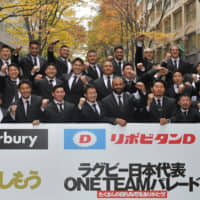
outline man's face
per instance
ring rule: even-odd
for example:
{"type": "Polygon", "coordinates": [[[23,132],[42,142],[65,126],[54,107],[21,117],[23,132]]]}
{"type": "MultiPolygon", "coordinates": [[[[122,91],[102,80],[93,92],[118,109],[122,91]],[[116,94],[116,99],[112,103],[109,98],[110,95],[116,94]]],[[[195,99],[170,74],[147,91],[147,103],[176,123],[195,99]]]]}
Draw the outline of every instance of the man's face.
{"type": "Polygon", "coordinates": [[[73,73],[77,75],[81,74],[84,68],[84,66],[80,61],[76,61],[72,66],[73,73]]]}
{"type": "Polygon", "coordinates": [[[154,83],[154,84],[151,90],[154,95],[154,96],[158,97],[162,97],[163,96],[165,91],[165,87],[164,87],[163,83],[159,82],[158,82],[154,83]]]}
{"type": "Polygon", "coordinates": [[[18,78],[19,74],[19,72],[18,68],[17,68],[14,66],[10,66],[8,69],[8,75],[11,79],[15,79],[14,80],[18,78]]]}
{"type": "Polygon", "coordinates": [[[50,65],[46,68],[45,73],[49,78],[54,78],[56,76],[57,70],[55,66],[51,65],[50,65]]]}
{"type": "Polygon", "coordinates": [[[24,99],[28,99],[30,97],[32,89],[31,88],[27,83],[24,83],[20,85],[19,91],[24,99]]]}
{"type": "Polygon", "coordinates": [[[103,66],[103,73],[106,75],[112,75],[114,71],[114,70],[113,66],[111,62],[105,62],[103,66]]]}
{"type": "Polygon", "coordinates": [[[39,45],[35,44],[31,44],[29,48],[30,53],[32,56],[36,56],[39,55],[39,51],[40,51],[39,45]]]}
{"type": "Polygon", "coordinates": [[[117,94],[121,94],[123,92],[125,85],[123,80],[119,78],[120,79],[114,79],[112,82],[112,87],[115,93],[117,94]]]}
{"type": "Polygon", "coordinates": [[[170,50],[171,56],[172,58],[177,59],[179,56],[180,51],[179,50],[178,46],[172,46],[170,50]]]}
{"type": "Polygon", "coordinates": [[[175,72],[173,76],[173,80],[174,84],[180,85],[180,83],[181,85],[183,81],[183,77],[181,73],[179,72],[175,72]]]}
{"type": "Polygon", "coordinates": [[[52,95],[55,100],[59,102],[62,102],[64,100],[65,92],[63,88],[57,88],[53,93],[52,91],[52,95]]]}
{"type": "Polygon", "coordinates": [[[88,101],[93,103],[94,102],[96,101],[97,97],[97,93],[95,88],[90,88],[86,91],[88,92],[83,95],[87,98],[88,101]]]}
{"type": "Polygon", "coordinates": [[[4,60],[9,60],[11,56],[11,50],[8,48],[2,48],[0,52],[0,58],[4,60]]]}
{"type": "Polygon", "coordinates": [[[114,55],[117,60],[123,60],[123,49],[118,48],[118,49],[115,50],[114,55]]]}
{"type": "Polygon", "coordinates": [[[189,97],[187,96],[182,96],[179,101],[178,104],[179,104],[181,108],[186,110],[189,109],[190,105],[191,105],[191,101],[189,97]]]}
{"type": "Polygon", "coordinates": [[[130,79],[134,79],[136,75],[134,70],[133,70],[132,66],[126,66],[123,71],[123,73],[124,77],[130,79]]]}
{"type": "Polygon", "coordinates": [[[144,56],[148,61],[152,61],[153,59],[153,51],[151,50],[147,50],[149,51],[145,51],[144,56]]]}
{"type": "Polygon", "coordinates": [[[89,54],[88,52],[87,59],[90,64],[96,64],[97,60],[97,54],[94,52],[90,52],[89,54]]]}
{"type": "Polygon", "coordinates": [[[69,55],[70,52],[69,49],[70,48],[64,47],[60,49],[60,56],[64,58],[65,59],[67,59],[69,55]]]}

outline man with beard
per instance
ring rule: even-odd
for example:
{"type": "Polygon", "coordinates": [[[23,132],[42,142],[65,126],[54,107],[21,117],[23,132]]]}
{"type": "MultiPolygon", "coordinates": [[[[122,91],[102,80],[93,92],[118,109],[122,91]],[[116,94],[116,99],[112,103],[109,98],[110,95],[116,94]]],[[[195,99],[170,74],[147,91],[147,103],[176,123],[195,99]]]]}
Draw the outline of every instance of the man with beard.
{"type": "Polygon", "coordinates": [[[115,122],[121,126],[125,126],[127,122],[125,119],[126,119],[126,114],[124,109],[126,104],[127,104],[129,98],[129,94],[124,92],[125,83],[121,77],[115,77],[112,82],[112,88],[113,92],[102,100],[103,105],[105,110],[105,116],[115,118],[115,122]]]}
{"type": "Polygon", "coordinates": [[[64,45],[63,44],[60,48],[59,54],[61,55],[59,57],[55,57],[54,53],[54,49],[56,45],[59,41],[60,40],[55,40],[51,42],[48,48],[48,63],[55,63],[57,70],[57,75],[55,75],[59,78],[62,77],[63,74],[69,74],[71,72],[72,68],[71,62],[69,60],[69,55],[70,51],[68,46],[64,45]]]}
{"type": "Polygon", "coordinates": [[[123,68],[124,64],[125,66],[125,61],[123,59],[124,54],[124,50],[122,46],[116,46],[114,49],[114,58],[112,62],[114,69],[114,75],[121,76],[122,76],[123,68]]]}

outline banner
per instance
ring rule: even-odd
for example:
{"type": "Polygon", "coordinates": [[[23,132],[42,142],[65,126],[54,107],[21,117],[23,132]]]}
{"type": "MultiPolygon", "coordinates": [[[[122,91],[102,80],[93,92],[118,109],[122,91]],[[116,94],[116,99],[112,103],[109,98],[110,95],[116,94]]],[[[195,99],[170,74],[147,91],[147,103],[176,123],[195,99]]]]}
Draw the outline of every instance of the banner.
{"type": "Polygon", "coordinates": [[[4,200],[11,200],[15,199],[26,200],[68,200],[99,200],[108,199],[112,200],[129,199],[149,199],[186,200],[190,199],[195,200],[199,200],[200,188],[200,160],[198,155],[200,148],[200,128],[199,124],[170,124],[163,126],[156,124],[129,124],[124,128],[107,124],[42,124],[38,126],[33,126],[30,124],[0,124],[0,197],[4,200]]]}

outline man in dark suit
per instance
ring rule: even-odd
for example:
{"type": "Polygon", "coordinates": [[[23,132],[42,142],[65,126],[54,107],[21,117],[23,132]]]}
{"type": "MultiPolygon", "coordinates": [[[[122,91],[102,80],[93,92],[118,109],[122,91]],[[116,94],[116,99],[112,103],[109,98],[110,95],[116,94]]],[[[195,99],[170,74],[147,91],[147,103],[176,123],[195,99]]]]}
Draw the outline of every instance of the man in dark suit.
{"type": "Polygon", "coordinates": [[[124,91],[131,93],[135,93],[137,90],[136,85],[137,79],[136,74],[134,70],[133,65],[129,63],[128,63],[124,65],[123,70],[123,78],[125,85],[124,91]]]}
{"type": "Polygon", "coordinates": [[[176,112],[171,118],[171,122],[176,122],[180,123],[187,122],[193,123],[191,122],[200,122],[200,114],[197,108],[193,107],[191,104],[191,100],[190,96],[185,95],[181,95],[178,102],[179,107],[176,112]]]}
{"type": "Polygon", "coordinates": [[[136,46],[135,63],[138,77],[140,77],[145,73],[151,69],[152,69],[153,66],[156,65],[156,64],[153,59],[154,58],[154,54],[152,49],[151,48],[147,48],[143,50],[144,46],[144,35],[140,35],[137,40],[136,42],[136,46]],[[144,50],[144,54],[143,56],[143,52],[144,50]]]}
{"type": "Polygon", "coordinates": [[[123,59],[124,54],[124,50],[122,46],[116,46],[114,49],[114,60],[112,62],[114,69],[114,75],[121,76],[122,76],[123,68],[124,64],[125,66],[125,61],[123,59]]]}
{"type": "Polygon", "coordinates": [[[182,95],[183,94],[187,95],[191,97],[191,96],[195,96],[197,94],[196,90],[192,85],[190,82],[185,82],[184,84],[184,79],[181,73],[182,72],[175,72],[173,75],[172,81],[173,79],[173,85],[167,89],[166,94],[169,98],[170,97],[174,98],[178,100],[178,97],[182,95]]]}
{"type": "Polygon", "coordinates": [[[38,96],[34,95],[31,95],[32,87],[32,85],[30,81],[28,80],[23,80],[19,83],[18,87],[20,94],[21,92],[21,97],[17,103],[12,105],[10,108],[10,112],[9,113],[4,121],[5,122],[14,122],[19,123],[32,122],[33,125],[35,125],[39,124],[42,119],[43,114],[42,111],[44,109],[48,102],[48,100],[44,99],[42,101],[42,98],[38,96]]]}
{"type": "Polygon", "coordinates": [[[72,66],[70,61],[68,57],[69,57],[70,51],[68,46],[64,45],[63,44],[60,48],[59,54],[61,55],[59,57],[55,57],[54,52],[55,45],[59,42],[59,40],[55,40],[49,45],[48,50],[48,63],[55,63],[57,70],[57,77],[60,78],[61,78],[63,74],[70,74],[72,69],[72,66]]]}
{"type": "Polygon", "coordinates": [[[81,116],[81,121],[84,122],[105,122],[114,123],[114,121],[116,121],[111,118],[105,116],[105,112],[102,103],[99,101],[97,101],[97,92],[95,86],[94,86],[90,84],[86,86],[84,90],[84,97],[80,98],[79,105],[78,103],[78,108],[80,112],[81,116]]]}
{"type": "Polygon", "coordinates": [[[148,113],[148,121],[151,122],[160,122],[161,125],[168,123],[169,118],[172,116],[176,108],[176,106],[175,99],[164,96],[165,90],[165,84],[164,82],[160,80],[156,80],[154,83],[152,88],[151,89],[152,93],[149,94],[147,100],[146,108],[148,113]]]}
{"type": "Polygon", "coordinates": [[[63,86],[56,85],[53,89],[52,93],[53,99],[46,107],[44,111],[44,121],[50,123],[56,123],[73,122],[78,121],[78,118],[77,109],[74,104],[64,101],[65,93],[63,86]]]}
{"type": "Polygon", "coordinates": [[[18,64],[22,69],[23,73],[23,78],[27,78],[31,80],[33,80],[33,76],[34,77],[38,74],[44,74],[44,71],[47,65],[47,60],[41,56],[39,54],[40,50],[40,46],[39,42],[34,40],[29,43],[29,51],[30,53],[22,57],[19,57],[18,54],[21,48],[17,49],[15,52],[15,54],[13,62],[18,64]]]}
{"type": "Polygon", "coordinates": [[[101,100],[102,99],[111,93],[112,93],[112,81],[114,77],[113,72],[114,72],[114,68],[112,62],[108,61],[105,61],[103,64],[103,76],[100,78],[94,81],[94,84],[96,89],[98,93],[98,100],[101,100]]]}
{"type": "Polygon", "coordinates": [[[103,106],[105,110],[105,116],[114,118],[117,125],[118,124],[122,126],[125,126],[127,122],[126,121],[126,116],[125,109],[124,109],[126,104],[128,103],[129,95],[128,93],[123,92],[124,90],[125,85],[123,79],[119,77],[115,77],[112,82],[112,86],[113,92],[107,96],[102,100],[103,106]]]}
{"type": "Polygon", "coordinates": [[[63,81],[64,88],[66,93],[65,100],[75,104],[76,106],[78,103],[80,98],[83,97],[84,91],[84,86],[88,84],[91,80],[91,78],[85,75],[84,74],[84,63],[82,59],[80,58],[75,58],[72,63],[72,73],[68,74],[64,74],[62,79],[63,81]]]}
{"type": "Polygon", "coordinates": [[[7,68],[10,63],[11,65],[12,60],[11,62],[11,50],[8,46],[4,45],[0,48],[0,70],[2,70],[2,67],[5,72],[6,74],[7,72],[7,68]]]}
{"type": "Polygon", "coordinates": [[[37,93],[37,95],[41,96],[42,98],[52,100],[52,91],[54,86],[58,85],[62,85],[62,81],[60,79],[56,78],[57,70],[56,66],[52,63],[49,63],[45,70],[45,74],[46,76],[41,79],[35,80],[34,81],[35,88],[37,93]]]}
{"type": "Polygon", "coordinates": [[[4,76],[2,71],[3,69],[1,70],[2,74],[0,74],[0,92],[4,95],[2,96],[3,100],[3,105],[6,109],[7,108],[13,103],[16,103],[19,99],[21,96],[21,95],[18,91],[18,86],[20,82],[19,71],[19,70],[18,66],[14,64],[10,64],[9,66],[8,64],[8,76],[4,76]]]}
{"type": "Polygon", "coordinates": [[[87,53],[87,58],[89,65],[88,69],[86,69],[86,72],[87,76],[91,77],[94,81],[95,80],[102,77],[102,73],[103,75],[101,67],[97,64],[97,52],[94,50],[89,50],[87,53]]]}
{"type": "Polygon", "coordinates": [[[166,60],[162,62],[162,66],[166,67],[169,71],[169,73],[170,77],[168,78],[172,78],[173,73],[177,71],[182,73],[183,75],[192,73],[193,71],[194,73],[194,67],[193,65],[182,60],[179,55],[180,55],[180,50],[178,46],[175,45],[170,48],[171,59],[170,57],[166,62],[166,60]]]}
{"type": "Polygon", "coordinates": [[[8,110],[3,107],[3,101],[1,93],[0,95],[0,123],[1,123],[5,122],[3,120],[6,115],[7,115],[8,111],[8,110]]]}

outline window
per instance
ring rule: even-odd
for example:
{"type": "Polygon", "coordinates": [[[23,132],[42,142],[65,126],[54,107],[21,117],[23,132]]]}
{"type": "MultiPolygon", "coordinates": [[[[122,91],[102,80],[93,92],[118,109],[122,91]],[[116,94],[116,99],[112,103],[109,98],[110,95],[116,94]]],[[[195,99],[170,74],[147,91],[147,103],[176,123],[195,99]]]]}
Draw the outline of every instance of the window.
{"type": "Polygon", "coordinates": [[[170,33],[171,31],[171,17],[170,17],[166,19],[165,22],[165,33],[170,33]]]}
{"type": "Polygon", "coordinates": [[[197,37],[195,32],[190,34],[189,33],[187,42],[188,46],[187,44],[188,48],[188,52],[191,53],[197,50],[197,43],[196,39],[197,37]]]}
{"type": "Polygon", "coordinates": [[[195,18],[196,20],[196,6],[194,5],[196,5],[194,0],[190,2],[188,3],[190,4],[186,4],[185,9],[186,11],[185,12],[186,22],[188,23],[194,20],[195,18]]]}
{"type": "Polygon", "coordinates": [[[182,26],[182,10],[180,9],[179,11],[174,14],[174,29],[177,30],[181,28],[182,26]]]}

